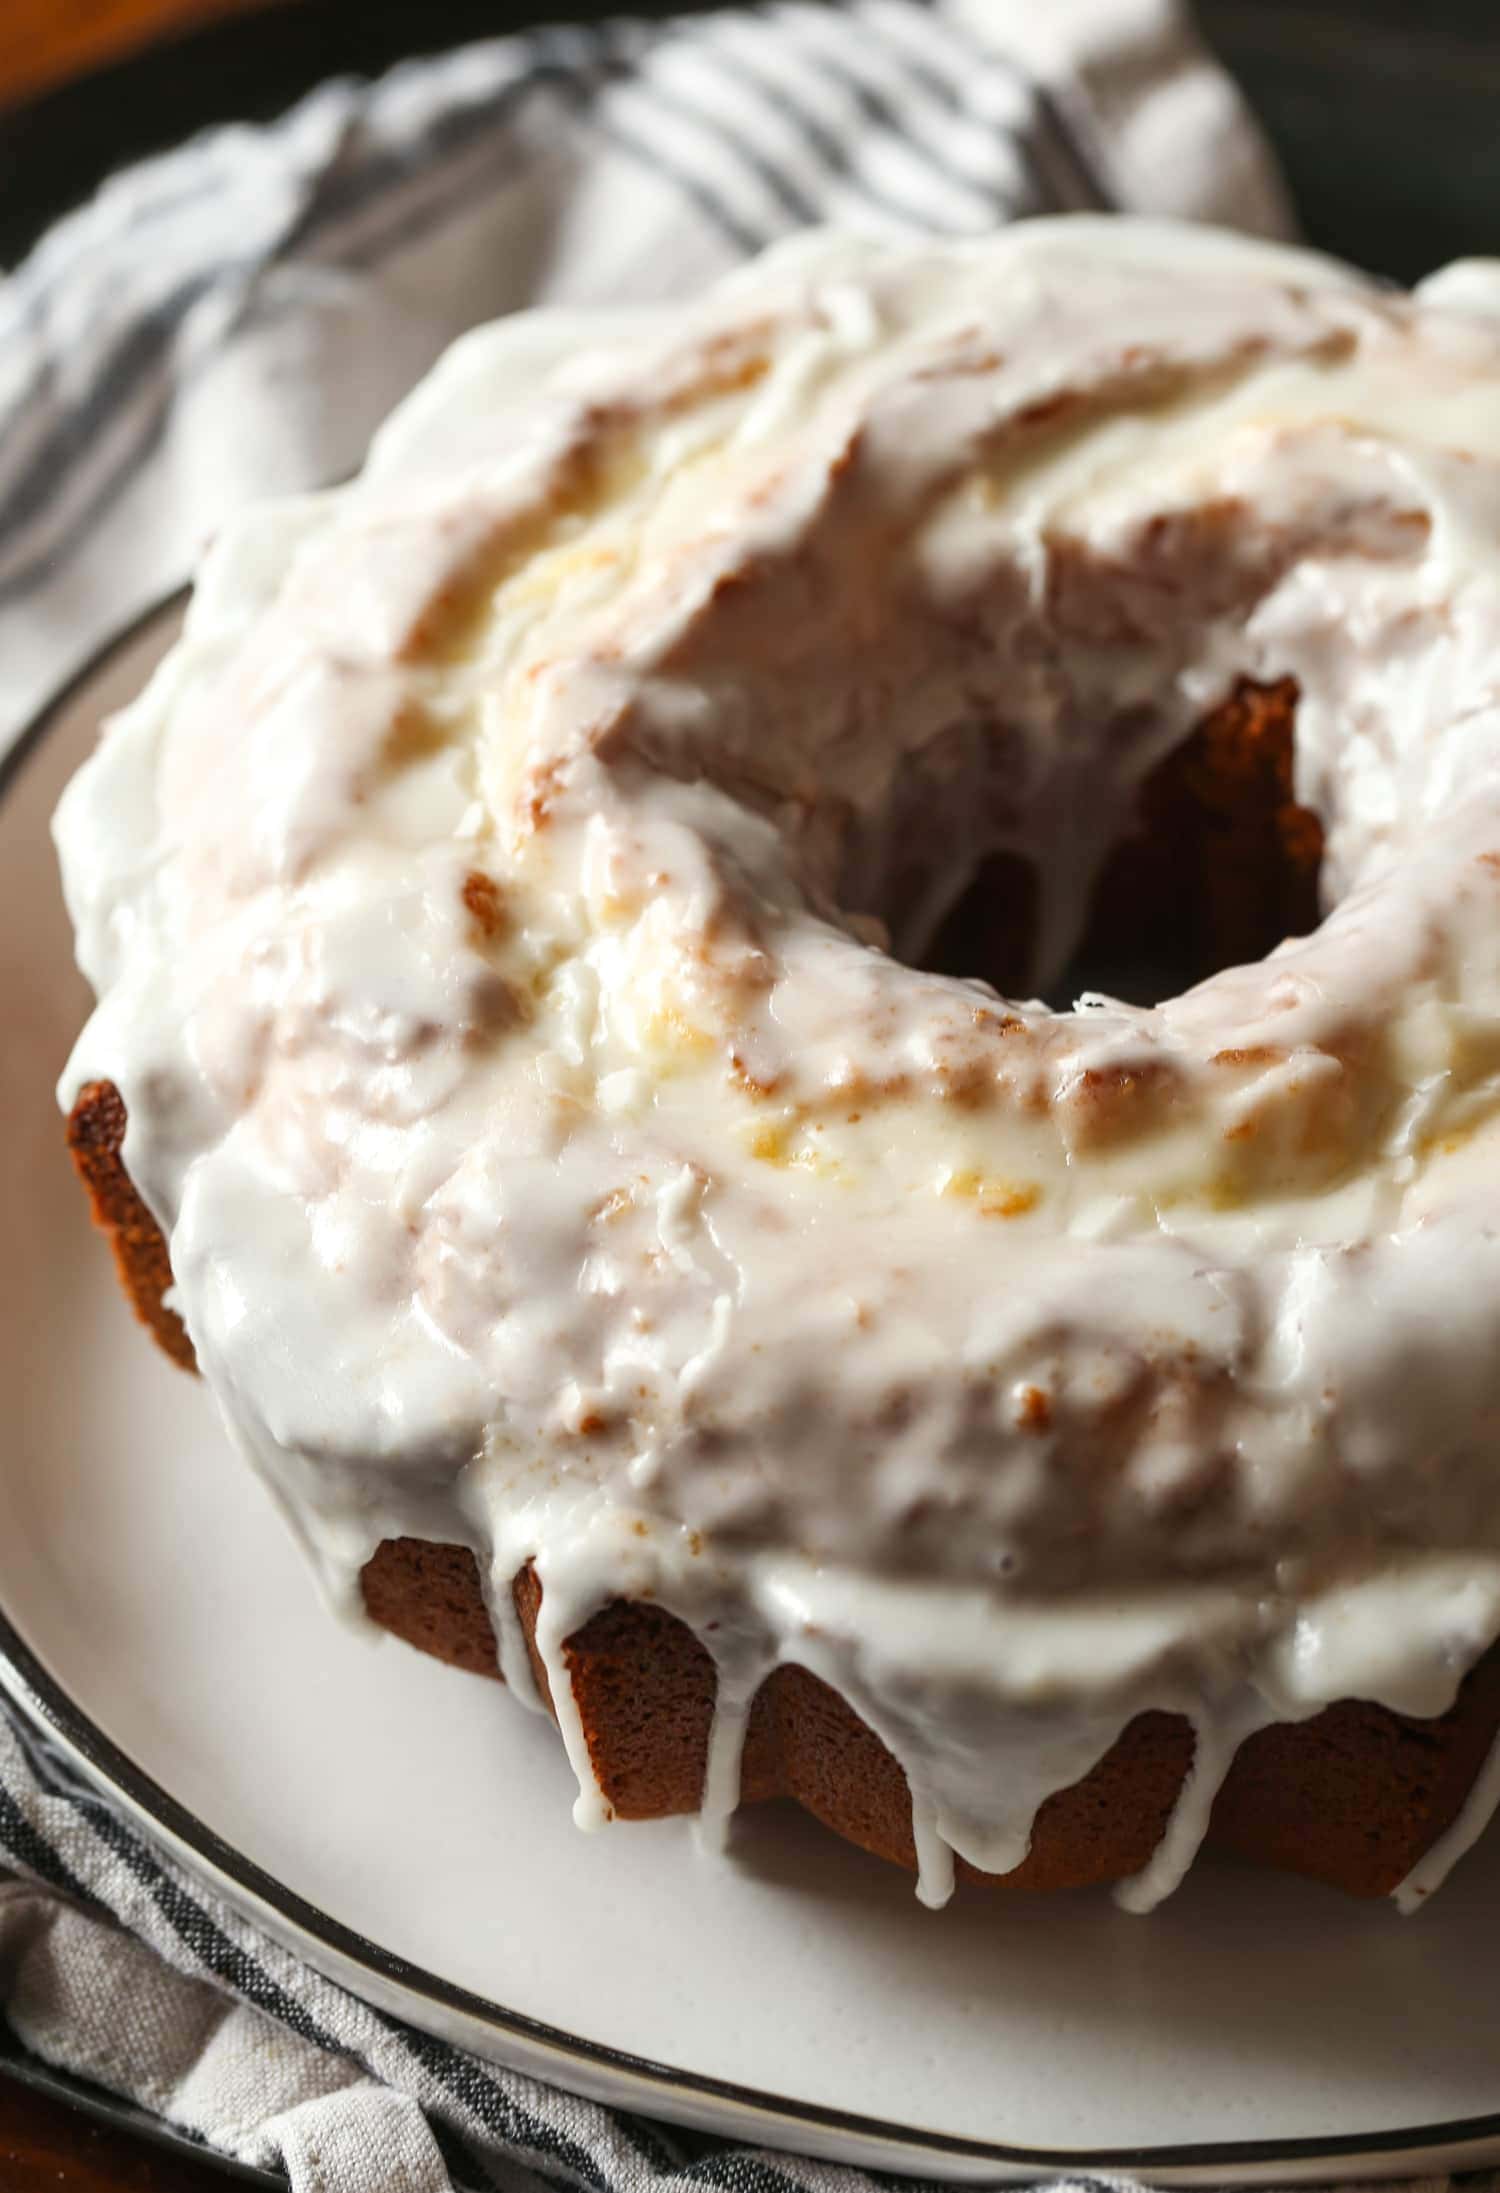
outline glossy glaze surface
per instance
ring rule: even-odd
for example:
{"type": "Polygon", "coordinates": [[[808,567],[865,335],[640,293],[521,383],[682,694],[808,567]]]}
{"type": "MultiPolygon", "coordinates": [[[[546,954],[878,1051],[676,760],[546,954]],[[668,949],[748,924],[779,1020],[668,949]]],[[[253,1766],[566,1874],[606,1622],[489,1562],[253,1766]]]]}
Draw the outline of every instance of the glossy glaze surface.
{"type": "Polygon", "coordinates": [[[526,1687],[507,1586],[528,1559],[544,1581],[542,1644],[589,1824],[602,1812],[561,1658],[565,1639],[607,1598],[655,1595],[710,1643],[722,1682],[709,1808],[729,1809],[743,1709],[767,1666],[794,1658],[832,1681],[891,1746],[912,1782],[926,1899],[943,1900],[955,1851],[993,1872],[1019,1862],[1037,1805],[1084,1773],[1143,1707],[1187,1713],[1199,1754],[1156,1861],[1121,1897],[1146,1908],[1179,1880],[1242,1735],[1351,1694],[1434,1714],[1500,1627],[1500,1276],[1494,1167],[1500,919],[1499,328],[1487,271],[1446,275],[1413,307],[1313,258],[1209,233],[1075,220],[938,253],[814,238],[774,255],[685,313],[515,321],[466,339],[395,419],[354,489],[251,515],[214,549],[181,647],[67,794],[58,829],[83,964],[101,998],[63,1084],[107,1077],[126,1097],[129,1170],[168,1232],[184,1317],[227,1421],[343,1595],[383,1536],[464,1538],[489,1566],[511,1682],[526,1687]],[[1143,775],[1241,675],[1298,680],[1297,796],[1323,818],[1328,918],[1313,936],[1147,1010],[1088,996],[1063,1014],[908,966],[983,856],[1022,850],[1042,876],[1039,986],[1063,965],[1143,775]]]}

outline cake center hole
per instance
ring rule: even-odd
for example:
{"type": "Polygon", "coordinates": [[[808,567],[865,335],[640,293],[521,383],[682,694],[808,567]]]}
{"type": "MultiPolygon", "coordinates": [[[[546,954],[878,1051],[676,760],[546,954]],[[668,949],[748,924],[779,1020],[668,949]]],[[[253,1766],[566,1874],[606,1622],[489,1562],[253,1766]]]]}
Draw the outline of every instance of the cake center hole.
{"type": "MultiPolygon", "coordinates": [[[[1060,978],[1047,986],[1048,1003],[1067,1008],[1083,990],[1096,990],[1137,1005],[1154,1005],[1228,966],[1255,962],[1287,937],[1307,934],[1319,923],[1318,884],[1324,834],[1317,816],[1293,797],[1294,680],[1265,685],[1244,681],[1145,779],[1131,829],[1117,842],[1098,876],[1080,944],[1060,978]]],[[[1038,898],[1036,869],[1016,853],[990,856],[937,931],[921,963],[934,971],[985,979],[1004,995],[1031,996],[1038,988],[1032,960],[1038,898]]]]}

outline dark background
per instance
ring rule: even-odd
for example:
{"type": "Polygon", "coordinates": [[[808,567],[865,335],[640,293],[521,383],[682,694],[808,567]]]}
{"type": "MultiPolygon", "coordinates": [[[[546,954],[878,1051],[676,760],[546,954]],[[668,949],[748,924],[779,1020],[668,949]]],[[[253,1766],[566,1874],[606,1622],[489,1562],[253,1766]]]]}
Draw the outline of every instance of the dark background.
{"type": "MultiPolygon", "coordinates": [[[[1239,79],[1283,158],[1311,241],[1397,279],[1410,280],[1454,255],[1500,252],[1500,0],[1205,0],[1196,15],[1210,42],[1239,79]]],[[[238,14],[62,85],[0,115],[0,263],[12,262],[43,227],[124,160],[167,145],[209,121],[273,114],[315,81],[332,73],[376,71],[405,56],[539,20],[610,12],[618,0],[542,0],[527,9],[510,0],[295,0],[295,4],[238,14]]],[[[632,13],[667,13],[663,0],[637,0],[632,13]]]]}

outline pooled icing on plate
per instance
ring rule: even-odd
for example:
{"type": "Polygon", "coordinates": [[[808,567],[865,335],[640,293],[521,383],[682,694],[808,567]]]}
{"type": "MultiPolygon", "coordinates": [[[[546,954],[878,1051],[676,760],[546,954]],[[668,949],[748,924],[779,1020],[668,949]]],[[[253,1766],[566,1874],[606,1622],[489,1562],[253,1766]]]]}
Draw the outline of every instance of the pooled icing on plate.
{"type": "Polygon", "coordinates": [[[958,1855],[991,1872],[1020,1863],[1040,1803],[1087,1772],[1143,1709],[1187,1715],[1196,1759],[1154,1859],[1119,1896],[1146,1909],[1182,1878],[1242,1737],[1352,1695],[1435,1715],[1500,1628],[1500,277],[1469,266],[1401,300],[1311,255],[1190,229],[1072,219],[935,249],[812,235],[674,311],[519,317],[463,339],[383,431],[357,482],[234,520],[204,564],[182,641],[67,791],[56,826],[81,963],[100,998],[62,1083],[113,1080],[129,1109],[125,1163],[168,1237],[179,1307],[228,1424],[346,1602],[383,1538],[461,1540],[479,1555],[508,1681],[534,1696],[509,1584],[528,1560],[544,1586],[537,1639],[589,1823],[601,1814],[563,1644],[607,1600],[650,1595],[695,1628],[721,1676],[704,1813],[728,1816],[749,1700],[775,1663],[801,1662],[848,1698],[907,1771],[924,1899],[942,1901],[958,1855]],[[1063,1012],[910,966],[986,857],[1010,849],[1038,863],[1040,984],[1064,967],[1143,778],[1242,677],[1297,680],[1296,795],[1323,819],[1325,920],[1317,932],[1149,1009],[1088,995],[1063,1012]]]}

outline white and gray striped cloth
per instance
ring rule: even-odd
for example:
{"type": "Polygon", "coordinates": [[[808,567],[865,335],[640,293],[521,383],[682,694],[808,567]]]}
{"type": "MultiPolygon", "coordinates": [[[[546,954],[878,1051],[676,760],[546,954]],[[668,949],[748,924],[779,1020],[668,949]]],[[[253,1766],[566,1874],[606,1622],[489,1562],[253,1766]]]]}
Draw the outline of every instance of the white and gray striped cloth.
{"type": "MultiPolygon", "coordinates": [[[[47,694],[111,631],[183,579],[207,533],[247,497],[318,483],[351,469],[379,418],[461,329],[519,305],[682,295],[789,230],[824,219],[908,232],[970,233],[1031,212],[1116,207],[1211,218],[1269,232],[1287,225],[1278,180],[1236,96],[1167,0],[861,0],[840,9],[793,1],[748,12],[534,31],[399,69],[377,84],[328,83],[273,127],[219,129],[115,179],[0,285],[0,754],[47,694]]],[[[861,2173],[690,2140],[496,2069],[390,2019],[315,1974],[181,1873],[9,1709],[0,1728],[0,2002],[13,2033],[37,2055],[126,2096],[231,2156],[284,2170],[299,2193],[437,2193],[441,2187],[565,2186],[624,2193],[715,2187],[726,2193],[859,2193],[861,2173]]]]}

